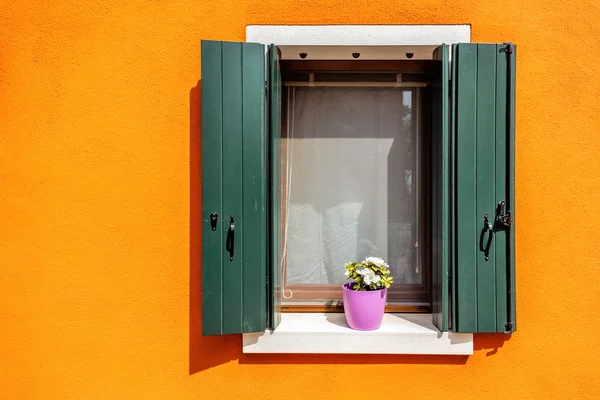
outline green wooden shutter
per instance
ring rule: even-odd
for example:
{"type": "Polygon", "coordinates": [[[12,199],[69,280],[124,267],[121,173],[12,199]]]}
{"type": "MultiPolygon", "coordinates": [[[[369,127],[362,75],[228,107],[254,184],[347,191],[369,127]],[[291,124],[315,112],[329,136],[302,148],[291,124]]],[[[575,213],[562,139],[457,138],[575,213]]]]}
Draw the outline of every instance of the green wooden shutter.
{"type": "Polygon", "coordinates": [[[269,81],[270,147],[270,202],[269,206],[270,212],[270,268],[269,272],[270,276],[269,282],[270,286],[270,318],[269,328],[274,329],[279,325],[281,318],[281,296],[283,284],[282,279],[282,241],[281,218],[281,150],[281,79],[279,61],[279,51],[273,43],[269,48],[269,58],[270,66],[269,81]]]}
{"type": "Polygon", "coordinates": [[[201,41],[202,133],[202,333],[208,335],[263,331],[266,326],[266,278],[267,258],[266,205],[267,189],[266,182],[265,75],[265,48],[261,44],[201,41]]]}
{"type": "Polygon", "coordinates": [[[433,321],[436,327],[442,331],[448,331],[448,315],[449,305],[448,282],[449,246],[449,168],[449,131],[448,127],[449,115],[449,86],[448,73],[449,65],[448,48],[445,44],[434,50],[433,59],[436,61],[431,90],[432,110],[432,127],[431,188],[431,202],[432,254],[432,305],[433,321]]]}
{"type": "Polygon", "coordinates": [[[454,252],[452,271],[453,285],[452,330],[459,332],[513,332],[515,327],[514,191],[514,172],[515,54],[513,45],[479,44],[459,44],[453,46],[452,69],[452,108],[453,116],[452,129],[453,163],[454,167],[453,188],[454,212],[452,226],[454,252]],[[499,219],[502,213],[500,202],[504,202],[504,214],[511,213],[512,226],[506,227],[499,219]],[[487,230],[483,220],[486,213],[493,230],[487,230]],[[486,251],[491,234],[492,238],[486,260],[486,251]]]}

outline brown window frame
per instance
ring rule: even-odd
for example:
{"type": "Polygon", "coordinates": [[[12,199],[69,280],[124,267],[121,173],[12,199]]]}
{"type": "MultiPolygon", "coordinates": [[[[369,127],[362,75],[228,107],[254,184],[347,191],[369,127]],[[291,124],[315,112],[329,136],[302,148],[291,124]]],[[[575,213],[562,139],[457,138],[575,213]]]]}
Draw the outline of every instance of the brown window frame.
{"type": "MultiPolygon", "coordinates": [[[[422,211],[419,216],[420,230],[419,247],[423,279],[421,285],[409,284],[394,284],[388,291],[388,299],[392,298],[395,301],[406,301],[406,303],[386,305],[386,312],[407,312],[430,313],[432,288],[431,277],[431,217],[430,213],[431,173],[429,162],[431,158],[431,131],[429,101],[429,90],[420,90],[420,123],[421,129],[420,170],[421,176],[420,195],[422,211]]],[[[412,81],[429,79],[428,72],[433,64],[430,60],[339,60],[331,61],[319,60],[281,60],[280,64],[282,75],[282,83],[297,79],[298,74],[311,72],[316,73],[364,73],[399,73],[409,75],[412,81]]],[[[281,308],[282,312],[343,312],[341,301],[341,291],[338,284],[296,284],[286,285],[286,260],[282,259],[282,277],[284,294],[289,290],[293,291],[295,301],[308,303],[322,297],[326,304],[290,304],[282,303],[281,308]]],[[[286,178],[282,173],[281,198],[281,243],[284,244],[286,205],[286,178]]],[[[287,88],[282,85],[282,136],[286,135],[287,129],[287,88]]],[[[287,151],[285,141],[282,141],[281,158],[281,167],[284,171],[287,151]]]]}

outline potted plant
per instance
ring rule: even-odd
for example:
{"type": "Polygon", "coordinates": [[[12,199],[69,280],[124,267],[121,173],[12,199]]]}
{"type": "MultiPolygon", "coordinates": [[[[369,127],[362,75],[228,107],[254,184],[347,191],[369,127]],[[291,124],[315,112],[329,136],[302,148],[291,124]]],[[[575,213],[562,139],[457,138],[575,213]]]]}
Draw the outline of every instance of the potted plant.
{"type": "Polygon", "coordinates": [[[384,314],[387,292],[387,288],[389,288],[393,281],[393,277],[390,276],[389,266],[385,263],[383,259],[376,257],[367,257],[363,262],[350,262],[345,265],[345,276],[353,281],[343,285],[343,303],[346,321],[349,327],[356,330],[374,330],[380,327],[384,314]]]}

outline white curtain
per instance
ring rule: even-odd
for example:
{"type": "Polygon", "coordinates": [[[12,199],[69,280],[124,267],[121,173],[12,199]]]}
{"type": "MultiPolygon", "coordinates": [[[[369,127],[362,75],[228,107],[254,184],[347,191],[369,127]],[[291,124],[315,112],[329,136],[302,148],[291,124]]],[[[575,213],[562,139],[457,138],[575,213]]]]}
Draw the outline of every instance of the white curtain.
{"type": "Polygon", "coordinates": [[[417,199],[417,155],[415,127],[414,91],[400,88],[352,87],[290,87],[288,93],[287,138],[284,138],[284,164],[286,205],[285,210],[285,236],[286,280],[288,284],[329,284],[346,282],[343,265],[349,261],[359,261],[368,256],[380,256],[388,262],[397,283],[421,283],[417,257],[416,203],[417,199]]]}

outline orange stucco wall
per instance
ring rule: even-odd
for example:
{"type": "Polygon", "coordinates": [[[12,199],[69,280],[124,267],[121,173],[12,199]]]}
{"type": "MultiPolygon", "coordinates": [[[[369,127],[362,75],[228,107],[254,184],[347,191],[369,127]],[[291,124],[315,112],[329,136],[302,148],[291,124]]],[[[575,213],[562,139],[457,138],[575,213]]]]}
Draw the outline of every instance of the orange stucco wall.
{"type": "Polygon", "coordinates": [[[600,394],[600,349],[598,337],[600,290],[600,57],[600,8],[596,0],[563,2],[551,0],[487,1],[476,0],[284,1],[280,0],[196,1],[74,1],[2,1],[0,3],[0,399],[361,399],[383,395],[378,383],[387,380],[392,398],[597,398],[600,394]],[[473,357],[385,356],[251,356],[241,354],[241,336],[206,338],[200,336],[200,181],[199,42],[202,38],[244,41],[246,24],[472,24],[472,41],[513,41],[519,45],[517,108],[517,268],[518,332],[513,335],[476,335],[473,357]]]}

